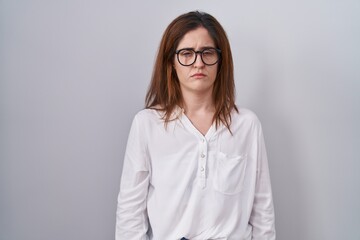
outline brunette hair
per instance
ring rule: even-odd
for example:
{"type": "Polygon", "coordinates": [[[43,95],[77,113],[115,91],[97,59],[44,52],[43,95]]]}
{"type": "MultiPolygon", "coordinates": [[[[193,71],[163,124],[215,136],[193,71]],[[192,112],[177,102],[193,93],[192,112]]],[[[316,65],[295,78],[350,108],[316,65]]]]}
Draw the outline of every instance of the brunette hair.
{"type": "Polygon", "coordinates": [[[151,81],[146,95],[145,104],[146,108],[156,109],[164,112],[163,118],[165,122],[165,126],[169,121],[173,120],[171,116],[176,107],[183,105],[183,101],[179,81],[174,66],[174,58],[177,46],[187,32],[194,30],[200,27],[204,27],[209,33],[215,44],[215,47],[221,49],[221,56],[218,65],[218,72],[214,83],[213,94],[213,101],[215,105],[215,113],[213,119],[218,127],[222,122],[230,131],[231,117],[231,112],[233,109],[238,110],[235,104],[235,87],[233,69],[233,61],[229,42],[225,31],[218,21],[212,15],[202,12],[196,11],[183,14],[172,21],[163,34],[155,64],[151,81]]]}

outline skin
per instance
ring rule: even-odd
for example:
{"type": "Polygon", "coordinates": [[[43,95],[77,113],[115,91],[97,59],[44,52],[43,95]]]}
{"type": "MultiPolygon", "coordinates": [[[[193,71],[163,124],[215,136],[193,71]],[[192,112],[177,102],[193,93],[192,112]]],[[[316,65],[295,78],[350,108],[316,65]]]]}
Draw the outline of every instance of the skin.
{"type": "MultiPolygon", "coordinates": [[[[199,54],[196,61],[192,66],[182,66],[174,55],[174,65],[179,81],[184,103],[184,109],[187,116],[196,128],[197,128],[204,136],[211,126],[214,113],[214,106],[212,98],[212,93],[217,73],[218,64],[210,66],[204,65],[199,54]]],[[[179,43],[177,49],[192,48],[196,51],[201,50],[206,47],[216,47],[213,40],[206,29],[202,27],[198,27],[200,28],[187,32],[179,43]]]]}

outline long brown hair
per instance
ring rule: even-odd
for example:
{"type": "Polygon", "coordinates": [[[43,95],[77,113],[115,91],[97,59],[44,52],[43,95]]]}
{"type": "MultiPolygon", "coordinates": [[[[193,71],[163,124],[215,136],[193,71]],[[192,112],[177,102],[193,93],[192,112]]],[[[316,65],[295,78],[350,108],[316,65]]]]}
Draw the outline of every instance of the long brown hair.
{"type": "Polygon", "coordinates": [[[183,106],[183,101],[179,81],[174,66],[174,57],[177,46],[186,33],[199,27],[203,27],[207,29],[215,44],[215,46],[221,50],[221,57],[218,66],[218,71],[216,79],[214,83],[213,92],[213,101],[215,105],[215,113],[213,119],[218,127],[222,122],[230,131],[231,117],[231,112],[233,109],[238,110],[235,104],[235,87],[233,69],[233,61],[229,42],[226,34],[223,28],[217,20],[209,14],[202,12],[195,11],[181,15],[172,21],[165,31],[162,37],[159,48],[153,71],[152,79],[147,92],[145,102],[146,108],[156,109],[164,112],[163,117],[166,125],[171,120],[171,115],[177,106],[183,106]]]}

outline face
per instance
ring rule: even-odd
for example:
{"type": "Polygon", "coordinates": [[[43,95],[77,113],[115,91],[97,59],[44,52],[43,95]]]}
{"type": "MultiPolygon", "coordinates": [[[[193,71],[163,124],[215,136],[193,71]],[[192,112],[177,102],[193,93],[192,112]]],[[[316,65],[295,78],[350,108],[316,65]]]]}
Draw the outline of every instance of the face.
{"type": "MultiPolygon", "coordinates": [[[[180,64],[175,54],[174,61],[174,65],[179,81],[181,89],[183,95],[189,92],[199,94],[212,93],[213,86],[217,75],[218,63],[210,66],[204,64],[201,59],[201,55],[198,53],[195,63],[189,66],[184,66],[180,64]]],[[[187,32],[181,40],[176,50],[187,48],[192,49],[196,51],[200,51],[210,47],[214,48],[216,47],[213,40],[206,29],[202,27],[198,27],[200,28],[187,32]]]]}

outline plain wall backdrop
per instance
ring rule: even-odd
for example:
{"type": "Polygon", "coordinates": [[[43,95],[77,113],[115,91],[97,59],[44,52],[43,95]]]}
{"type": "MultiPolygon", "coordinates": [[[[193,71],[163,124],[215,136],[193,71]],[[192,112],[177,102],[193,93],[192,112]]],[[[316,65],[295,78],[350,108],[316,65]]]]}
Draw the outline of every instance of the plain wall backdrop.
{"type": "Polygon", "coordinates": [[[277,240],[360,240],[360,104],[360,2],[356,0],[330,1],[321,0],[227,1],[179,1],[51,0],[0,0],[0,240],[97,240],[114,239],[116,203],[125,148],[130,125],[135,113],[143,108],[144,98],[161,36],[167,25],[180,14],[196,9],[208,12],[216,17],[227,31],[233,51],[238,105],[252,109],[262,121],[268,151],[276,214],[277,240]]]}

